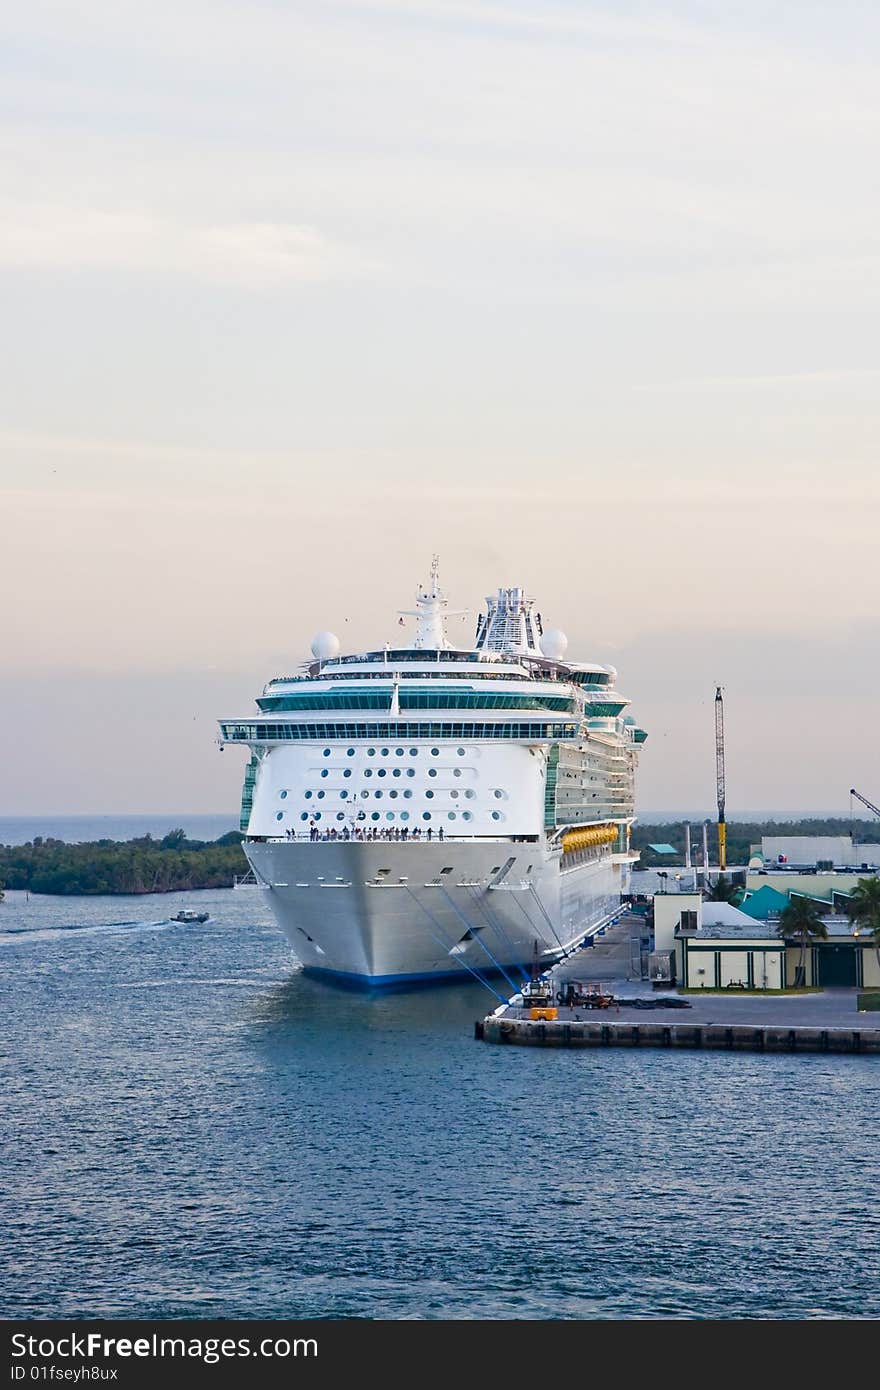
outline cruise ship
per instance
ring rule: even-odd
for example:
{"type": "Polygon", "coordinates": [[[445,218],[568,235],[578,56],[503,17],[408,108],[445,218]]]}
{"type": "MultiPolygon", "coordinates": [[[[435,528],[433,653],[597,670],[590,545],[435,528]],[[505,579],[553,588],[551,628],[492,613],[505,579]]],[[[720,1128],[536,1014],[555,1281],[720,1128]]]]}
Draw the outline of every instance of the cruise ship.
{"type": "Polygon", "coordinates": [[[545,629],[535,603],[521,588],[502,588],[488,598],[469,649],[456,648],[446,638],[447,602],[440,588],[436,559],[429,580],[400,621],[415,620],[411,644],[343,654],[333,633],[319,633],[299,674],[271,679],[256,701],[256,714],[220,721],[220,743],[249,749],[242,798],[243,848],[255,877],[299,960],[308,972],[354,987],[385,989],[452,979],[504,977],[518,989],[526,970],[557,960],[618,914],[635,854],[630,847],[636,763],[646,734],[626,712],[629,701],[617,691],[614,667],[566,660],[567,639],[559,629],[545,629]]]}

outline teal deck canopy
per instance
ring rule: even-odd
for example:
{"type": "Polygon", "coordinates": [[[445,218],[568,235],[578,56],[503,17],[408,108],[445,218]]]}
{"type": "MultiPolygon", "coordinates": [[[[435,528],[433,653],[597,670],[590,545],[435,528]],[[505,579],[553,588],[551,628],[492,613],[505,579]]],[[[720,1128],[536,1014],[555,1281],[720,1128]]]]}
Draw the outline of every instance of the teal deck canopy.
{"type": "Polygon", "coordinates": [[[662,854],[674,855],[678,853],[674,847],[667,843],[658,843],[656,844],[648,844],[650,849],[657,853],[662,854]]]}

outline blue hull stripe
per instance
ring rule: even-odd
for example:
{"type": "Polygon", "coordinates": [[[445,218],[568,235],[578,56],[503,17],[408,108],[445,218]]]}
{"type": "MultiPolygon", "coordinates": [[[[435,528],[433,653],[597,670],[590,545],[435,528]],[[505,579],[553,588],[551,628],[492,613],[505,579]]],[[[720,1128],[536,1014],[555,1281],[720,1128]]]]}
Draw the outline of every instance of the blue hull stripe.
{"type": "MultiPolygon", "coordinates": [[[[346,988],[361,991],[391,990],[424,987],[436,984],[463,983],[475,983],[473,976],[463,968],[451,971],[371,976],[305,965],[303,973],[314,978],[346,988]]],[[[482,975],[497,974],[493,971],[481,970],[482,975]]]]}

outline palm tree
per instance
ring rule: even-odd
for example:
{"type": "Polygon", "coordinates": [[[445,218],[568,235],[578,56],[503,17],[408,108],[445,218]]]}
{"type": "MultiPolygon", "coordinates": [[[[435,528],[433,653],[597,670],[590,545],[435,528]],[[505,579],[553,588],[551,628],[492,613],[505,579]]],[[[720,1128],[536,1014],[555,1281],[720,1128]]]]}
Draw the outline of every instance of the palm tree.
{"type": "Polygon", "coordinates": [[[801,985],[806,983],[805,961],[807,948],[813,939],[824,940],[828,937],[827,927],[823,919],[821,906],[812,900],[799,897],[792,897],[781,915],[777,929],[777,934],[786,939],[793,938],[797,940],[800,946],[800,955],[795,974],[795,983],[801,985]]]}
{"type": "Polygon", "coordinates": [[[733,903],[739,896],[739,888],[724,874],[720,874],[708,896],[709,901],[716,902],[733,903]]]}
{"type": "Polygon", "coordinates": [[[880,877],[876,877],[859,879],[849,898],[847,906],[847,915],[855,925],[857,931],[866,930],[872,934],[878,962],[880,965],[880,877]]]}

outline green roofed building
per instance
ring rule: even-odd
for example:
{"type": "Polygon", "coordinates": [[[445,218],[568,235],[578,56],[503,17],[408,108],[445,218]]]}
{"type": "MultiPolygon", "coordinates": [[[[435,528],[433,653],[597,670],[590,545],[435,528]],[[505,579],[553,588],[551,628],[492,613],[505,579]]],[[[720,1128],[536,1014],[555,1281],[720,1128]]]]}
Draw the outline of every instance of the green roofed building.
{"type": "Polygon", "coordinates": [[[666,855],[675,855],[677,852],[673,846],[667,843],[651,843],[648,847],[653,851],[659,854],[666,855]]]}
{"type": "Polygon", "coordinates": [[[772,917],[778,916],[790,905],[788,896],[769,885],[764,885],[755,892],[748,895],[740,905],[741,911],[756,920],[765,921],[772,917]]]}

